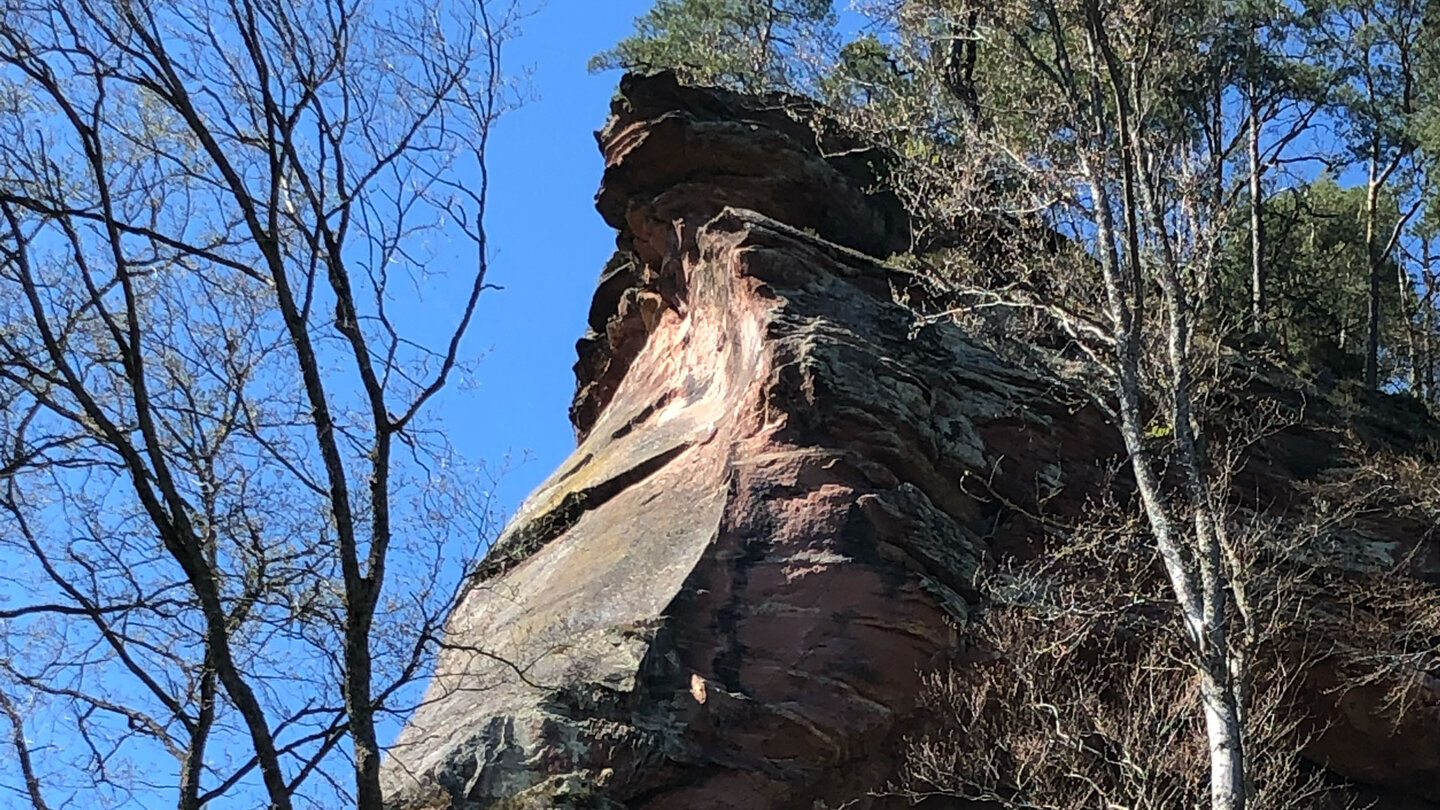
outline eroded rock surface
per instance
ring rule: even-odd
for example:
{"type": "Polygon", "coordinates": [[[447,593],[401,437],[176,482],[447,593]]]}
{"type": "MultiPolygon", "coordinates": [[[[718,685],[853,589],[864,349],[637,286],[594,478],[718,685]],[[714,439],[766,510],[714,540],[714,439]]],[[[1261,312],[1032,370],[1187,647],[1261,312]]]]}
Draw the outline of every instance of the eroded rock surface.
{"type": "MultiPolygon", "coordinates": [[[[1005,363],[949,325],[919,330],[891,294],[914,280],[876,260],[904,245],[904,219],[894,201],[872,195],[869,157],[851,150],[828,150],[779,106],[683,87],[665,76],[626,79],[600,142],[607,165],[598,208],[619,233],[619,251],[602,275],[577,365],[576,451],[524,504],[450,620],[450,642],[426,700],[389,754],[384,773],[393,810],[456,808],[798,808],[883,806],[864,794],[894,776],[903,736],[914,727],[919,674],[961,660],[974,571],[986,554],[1021,553],[1040,532],[1009,502],[1075,513],[1120,449],[1104,419],[1041,379],[1005,363]]],[[[1354,759],[1352,775],[1423,798],[1440,799],[1440,752],[1433,747],[1398,764],[1354,759]]],[[[1323,756],[1342,773],[1346,748],[1374,751],[1395,729],[1371,723],[1363,704],[1352,722],[1333,726],[1323,756]]],[[[1440,727],[1433,713],[1416,721],[1432,737],[1440,727]]]]}

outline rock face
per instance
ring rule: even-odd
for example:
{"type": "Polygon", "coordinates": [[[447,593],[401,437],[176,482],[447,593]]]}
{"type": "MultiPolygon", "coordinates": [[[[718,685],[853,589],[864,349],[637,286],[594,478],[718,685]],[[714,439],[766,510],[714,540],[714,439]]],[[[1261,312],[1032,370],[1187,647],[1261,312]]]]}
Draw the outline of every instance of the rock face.
{"type": "MultiPolygon", "coordinates": [[[[872,194],[867,154],[819,145],[811,129],[771,104],[678,86],[663,76],[626,79],[600,142],[607,166],[598,208],[619,233],[619,251],[602,275],[577,365],[576,451],[522,506],[449,621],[450,641],[424,703],[391,750],[383,773],[392,810],[458,808],[797,808],[889,806],[864,794],[894,777],[903,735],[917,726],[915,699],[921,674],[962,660],[973,573],[987,554],[1020,553],[1039,532],[1006,503],[1075,511],[1119,449],[1100,413],[1058,396],[1053,384],[1006,364],[949,325],[912,332],[912,319],[891,295],[915,280],[876,260],[905,245],[905,219],[894,201],[872,194]]],[[[1355,776],[1440,800],[1440,752],[1433,746],[1396,763],[1374,755],[1353,761],[1355,776]]],[[[1396,733],[1359,706],[1326,736],[1325,760],[1344,774],[1346,751],[1373,751],[1396,733]]],[[[1425,713],[1417,739],[1433,739],[1440,722],[1425,713]]]]}

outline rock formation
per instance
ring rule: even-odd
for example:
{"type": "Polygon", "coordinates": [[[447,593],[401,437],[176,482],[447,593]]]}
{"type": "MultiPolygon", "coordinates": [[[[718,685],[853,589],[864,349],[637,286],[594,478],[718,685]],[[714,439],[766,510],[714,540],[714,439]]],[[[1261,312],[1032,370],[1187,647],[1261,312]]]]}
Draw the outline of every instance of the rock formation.
{"type": "MultiPolygon", "coordinates": [[[[812,129],[775,105],[687,87],[664,75],[626,80],[599,142],[607,163],[598,208],[619,234],[619,251],[601,276],[577,366],[576,451],[521,507],[449,621],[450,642],[423,703],[390,752],[384,773],[392,810],[458,808],[797,808],[890,806],[865,794],[895,776],[904,735],[917,725],[915,699],[920,675],[959,660],[975,571],[987,555],[1023,554],[1040,532],[1001,503],[1034,503],[1077,515],[1104,467],[1118,458],[1118,440],[1099,412],[1060,394],[1053,382],[1004,362],[952,326],[913,330],[913,318],[891,295],[915,280],[880,260],[905,245],[905,218],[894,201],[872,191],[871,154],[820,145],[812,129]]],[[[1375,719],[1375,696],[1336,709],[1315,757],[1335,771],[1414,798],[1413,808],[1440,799],[1440,717],[1435,701],[1416,707],[1405,729],[1375,719]]],[[[1274,477],[1328,465],[1326,440],[1301,436],[1272,458],[1274,477]]]]}

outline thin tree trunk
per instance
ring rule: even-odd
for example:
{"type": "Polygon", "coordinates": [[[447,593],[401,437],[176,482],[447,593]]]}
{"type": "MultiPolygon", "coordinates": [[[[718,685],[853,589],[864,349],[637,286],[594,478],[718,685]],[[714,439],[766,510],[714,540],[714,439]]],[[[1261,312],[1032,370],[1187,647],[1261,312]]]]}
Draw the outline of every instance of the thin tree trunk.
{"type": "MultiPolygon", "coordinates": [[[[1176,446],[1186,477],[1186,494],[1193,520],[1194,545],[1187,550],[1169,506],[1162,497],[1154,464],[1143,442],[1138,407],[1124,408],[1126,400],[1136,407],[1140,397],[1138,378],[1120,374],[1122,428],[1144,507],[1179,607],[1185,619],[1199,664],[1212,772],[1210,810],[1244,810],[1246,802],[1243,732],[1238,696],[1230,677],[1231,651],[1226,623],[1228,582],[1224,572],[1220,520],[1215,516],[1205,447],[1193,414],[1193,383],[1190,366],[1190,306],[1178,255],[1171,240],[1151,175],[1145,145],[1133,122],[1134,108],[1120,61],[1111,49],[1096,5],[1089,5],[1090,32],[1115,94],[1115,111],[1122,144],[1128,227],[1137,229],[1142,215],[1158,249],[1158,278],[1165,307],[1167,356],[1172,397],[1171,414],[1176,446]]],[[[1131,351],[1138,351],[1137,336],[1144,324],[1132,322],[1131,351]]]]}
{"type": "Polygon", "coordinates": [[[1384,284],[1384,266],[1386,259],[1394,249],[1406,223],[1418,209],[1418,202],[1400,216],[1382,246],[1378,232],[1379,200],[1381,191],[1409,154],[1406,149],[1392,156],[1384,167],[1380,167],[1380,153],[1378,144],[1373,144],[1369,161],[1365,218],[1365,238],[1369,285],[1367,316],[1367,333],[1365,383],[1367,390],[1377,390],[1379,386],[1378,363],[1382,326],[1381,298],[1384,284]]]}
{"type": "Polygon", "coordinates": [[[1364,369],[1364,385],[1367,390],[1377,390],[1379,386],[1378,369],[1381,323],[1381,298],[1383,281],[1381,267],[1382,263],[1377,243],[1377,211],[1380,185],[1376,176],[1376,167],[1372,160],[1368,181],[1365,214],[1365,240],[1368,280],[1366,351],[1364,369]]]}
{"type": "MultiPolygon", "coordinates": [[[[1215,512],[1207,452],[1194,415],[1194,387],[1190,357],[1190,308],[1179,261],[1164,227],[1151,177],[1143,174],[1139,186],[1141,206],[1155,233],[1160,249],[1158,274],[1167,316],[1166,339],[1172,400],[1171,417],[1176,449],[1184,472],[1194,534],[1192,560],[1199,573],[1198,599],[1178,599],[1193,623],[1198,610],[1198,627],[1194,640],[1200,664],[1201,692],[1210,749],[1211,779],[1211,810],[1243,810],[1247,801],[1241,701],[1236,681],[1231,677],[1232,645],[1227,621],[1229,589],[1221,544],[1222,520],[1215,512]]],[[[1132,148],[1137,154],[1142,146],[1136,138],[1132,148]]],[[[1152,511],[1163,512],[1166,508],[1158,503],[1152,511]]]]}
{"type": "Polygon", "coordinates": [[[33,810],[49,810],[49,806],[45,800],[40,780],[35,770],[29,743],[26,738],[22,715],[6,693],[0,690],[0,711],[11,725],[11,743],[24,783],[24,791],[29,799],[33,810]]]}
{"type": "Polygon", "coordinates": [[[1262,172],[1260,146],[1260,121],[1254,81],[1249,86],[1248,135],[1250,206],[1251,290],[1251,324],[1253,333],[1262,334],[1266,331],[1265,319],[1266,299],[1266,271],[1264,259],[1263,202],[1262,172]]]}
{"type": "Polygon", "coordinates": [[[1424,393],[1426,400],[1433,403],[1437,401],[1436,380],[1435,334],[1437,326],[1436,276],[1432,265],[1433,259],[1431,238],[1425,238],[1422,243],[1422,275],[1425,286],[1424,310],[1423,373],[1424,393]]]}
{"type": "Polygon", "coordinates": [[[1414,314],[1408,305],[1408,301],[1411,291],[1408,276],[1403,262],[1396,262],[1396,276],[1400,313],[1406,337],[1407,354],[1406,371],[1406,384],[1413,393],[1419,390],[1419,353],[1414,314]]]}
{"type": "Polygon", "coordinates": [[[181,766],[179,790],[178,810],[200,810],[202,806],[200,790],[205,768],[205,757],[210,731],[213,726],[215,714],[216,688],[215,670],[207,644],[199,691],[199,712],[189,746],[181,766]]]}
{"type": "MultiPolygon", "coordinates": [[[[1209,744],[1211,803],[1211,810],[1244,810],[1247,796],[1243,757],[1243,728],[1239,709],[1234,700],[1234,691],[1230,684],[1217,681],[1210,672],[1210,665],[1200,667],[1201,695],[1209,744]]],[[[1218,662],[1211,662],[1219,665],[1223,672],[1226,666],[1218,662]]]]}

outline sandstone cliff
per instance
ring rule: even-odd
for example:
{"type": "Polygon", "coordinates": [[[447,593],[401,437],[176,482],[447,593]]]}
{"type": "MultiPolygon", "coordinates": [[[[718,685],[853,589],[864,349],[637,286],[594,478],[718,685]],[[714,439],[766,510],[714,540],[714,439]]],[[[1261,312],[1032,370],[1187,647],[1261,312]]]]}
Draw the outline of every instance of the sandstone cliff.
{"type": "MultiPolygon", "coordinates": [[[[905,245],[905,220],[895,202],[873,193],[869,154],[819,145],[810,129],[771,105],[677,85],[665,76],[626,79],[599,142],[607,163],[598,209],[619,232],[619,250],[600,279],[579,359],[573,419],[580,442],[574,453],[522,506],[450,620],[450,642],[426,699],[389,754],[384,773],[392,808],[795,808],[883,806],[864,794],[894,777],[905,734],[915,728],[919,675],[961,661],[976,567],[998,555],[1031,553],[1038,528],[1000,505],[1046,501],[1047,508],[1076,514],[1119,447],[1103,416],[1058,393],[1055,383],[1003,362],[952,326],[921,329],[891,295],[915,281],[879,260],[905,245]],[[985,480],[987,498],[963,482],[985,480]]],[[[1312,755],[1336,773],[1386,790],[1388,806],[1423,808],[1440,799],[1440,714],[1432,697],[1398,719],[1383,715],[1376,694],[1314,703],[1325,730],[1312,755]]],[[[1276,480],[1317,474],[1333,463],[1327,438],[1298,433],[1256,475],[1276,480]]],[[[1428,541],[1428,528],[1411,526],[1406,548],[1428,541]]]]}

